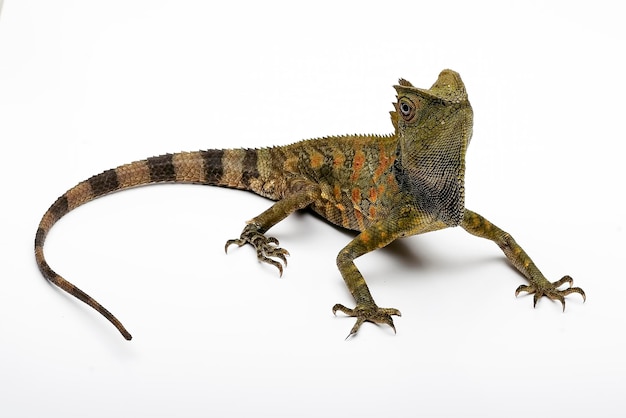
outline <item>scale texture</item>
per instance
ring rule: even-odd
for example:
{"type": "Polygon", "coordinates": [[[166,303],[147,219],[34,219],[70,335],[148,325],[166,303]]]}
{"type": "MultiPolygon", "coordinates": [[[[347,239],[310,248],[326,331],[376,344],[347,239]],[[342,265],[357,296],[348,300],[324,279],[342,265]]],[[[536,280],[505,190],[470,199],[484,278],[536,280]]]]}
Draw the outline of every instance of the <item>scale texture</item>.
{"type": "Polygon", "coordinates": [[[459,225],[473,235],[494,241],[530,284],[519,286],[515,293],[526,292],[534,294],[534,302],[544,296],[561,302],[564,310],[566,294],[577,293],[585,299],[585,293],[567,276],[553,283],[547,280],[524,251],[510,235],[464,205],[465,154],[472,135],[473,112],[463,83],[458,73],[444,69],[430,89],[417,88],[402,78],[396,86],[397,100],[391,113],[394,133],[388,136],[366,135],[335,136],[302,141],[290,145],[257,149],[218,149],[160,155],[120,166],[89,178],[67,191],[54,202],[40,221],[35,240],[36,263],[46,279],[87,304],[103,315],[130,341],[131,336],[118,319],[93,298],[52,270],[45,260],[43,249],[46,235],[59,219],[73,209],[106,194],[142,185],[161,183],[191,183],[247,190],[276,201],[271,207],[248,222],[238,238],[227,241],[226,249],[231,245],[252,245],[256,250],[258,259],[277,267],[281,275],[289,252],[279,246],[278,239],[264,235],[274,225],[296,210],[309,208],[334,224],[360,233],[337,254],[337,266],[355,301],[354,309],[337,303],[332,309],[357,318],[349,336],[356,334],[363,322],[385,323],[395,329],[392,317],[401,313],[396,308],[380,308],[375,302],[360,271],[355,267],[354,260],[399,238],[459,225]]]}

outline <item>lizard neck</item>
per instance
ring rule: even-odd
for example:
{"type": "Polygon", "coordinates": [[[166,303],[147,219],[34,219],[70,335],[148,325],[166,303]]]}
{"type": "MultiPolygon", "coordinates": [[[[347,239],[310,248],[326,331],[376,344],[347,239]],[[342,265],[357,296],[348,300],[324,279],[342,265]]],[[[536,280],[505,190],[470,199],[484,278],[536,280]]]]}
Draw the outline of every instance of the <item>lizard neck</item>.
{"type": "Polygon", "coordinates": [[[454,142],[446,141],[444,137],[439,140],[431,135],[422,135],[412,136],[409,141],[402,134],[399,139],[393,171],[397,183],[402,191],[412,197],[416,206],[423,212],[433,215],[437,219],[450,226],[456,226],[460,224],[463,218],[464,210],[464,187],[465,155],[466,145],[464,141],[454,142]]]}

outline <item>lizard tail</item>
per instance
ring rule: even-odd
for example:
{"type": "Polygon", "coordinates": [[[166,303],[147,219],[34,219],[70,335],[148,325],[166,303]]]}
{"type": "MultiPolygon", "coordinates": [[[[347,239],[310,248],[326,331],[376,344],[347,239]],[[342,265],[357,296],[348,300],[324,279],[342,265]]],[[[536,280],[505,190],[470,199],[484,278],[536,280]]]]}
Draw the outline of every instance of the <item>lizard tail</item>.
{"type": "Polygon", "coordinates": [[[77,207],[104,195],[137,186],[164,182],[191,183],[222,186],[259,192],[257,182],[259,175],[257,165],[258,150],[237,149],[239,150],[212,150],[167,154],[138,161],[105,171],[78,184],[59,197],[44,214],[39,224],[35,239],[35,255],[37,266],[46,279],[60,288],[93,308],[113,324],[126,339],[130,340],[132,336],[115,316],[94,299],[51,269],[45,259],[43,249],[46,236],[55,223],[66,214],[77,207]]]}

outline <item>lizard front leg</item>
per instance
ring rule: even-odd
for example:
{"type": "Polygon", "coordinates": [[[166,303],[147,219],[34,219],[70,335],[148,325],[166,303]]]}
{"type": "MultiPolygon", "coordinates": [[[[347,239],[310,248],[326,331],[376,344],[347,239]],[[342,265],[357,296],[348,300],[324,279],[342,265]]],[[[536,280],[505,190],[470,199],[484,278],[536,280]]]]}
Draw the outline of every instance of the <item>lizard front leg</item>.
{"type": "Polygon", "coordinates": [[[573,280],[570,276],[565,276],[561,279],[552,283],[547,280],[528,255],[515,241],[511,235],[496,226],[480,215],[476,213],[466,209],[464,214],[464,218],[461,225],[466,231],[476,236],[492,240],[499,246],[515,268],[523,274],[529,282],[529,285],[520,285],[515,292],[516,296],[523,291],[534,295],[534,306],[542,296],[560,301],[564,311],[565,307],[565,296],[573,293],[577,293],[581,295],[584,301],[586,298],[585,292],[579,287],[571,287],[573,280]],[[559,287],[566,283],[570,286],[568,288],[560,290],[559,287]]]}
{"type": "Polygon", "coordinates": [[[225,251],[227,252],[229,246],[235,244],[240,247],[246,244],[252,245],[256,250],[258,259],[263,262],[273,265],[278,269],[281,276],[283,272],[283,266],[280,262],[273,259],[271,257],[277,258],[287,265],[286,256],[290,254],[283,248],[278,247],[279,242],[276,238],[265,236],[265,232],[273,226],[295,211],[304,208],[320,197],[320,189],[318,185],[311,183],[303,183],[298,184],[297,191],[293,192],[277,202],[268,209],[248,222],[241,234],[239,238],[228,240],[225,245],[225,251]]]}
{"type": "Polygon", "coordinates": [[[350,292],[356,301],[355,309],[348,308],[341,304],[334,305],[332,309],[333,313],[340,311],[349,316],[356,317],[356,321],[347,338],[357,333],[361,325],[365,322],[371,322],[389,325],[395,331],[392,316],[401,316],[400,310],[393,308],[380,308],[375,302],[362,275],[355,265],[353,260],[371,251],[384,247],[398,238],[444,228],[444,224],[429,217],[417,212],[414,207],[407,205],[401,207],[384,219],[374,223],[364,230],[345,247],[339,253],[337,259],[337,266],[350,292]]]}

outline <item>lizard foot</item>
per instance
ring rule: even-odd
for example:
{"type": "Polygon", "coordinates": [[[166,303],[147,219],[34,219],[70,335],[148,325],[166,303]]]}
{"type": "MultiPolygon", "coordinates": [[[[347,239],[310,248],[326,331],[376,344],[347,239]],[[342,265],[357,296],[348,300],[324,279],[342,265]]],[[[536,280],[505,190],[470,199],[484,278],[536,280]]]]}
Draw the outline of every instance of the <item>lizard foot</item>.
{"type": "Polygon", "coordinates": [[[346,339],[356,334],[361,326],[365,321],[370,322],[384,324],[388,325],[396,332],[392,317],[392,315],[401,316],[401,314],[399,310],[392,308],[380,308],[375,305],[370,306],[358,305],[353,309],[348,308],[340,304],[335,304],[332,309],[334,315],[338,310],[349,316],[358,318],[346,339]]]}
{"type": "Polygon", "coordinates": [[[225,245],[225,252],[227,252],[229,246],[235,244],[240,247],[246,244],[252,245],[256,250],[258,259],[263,262],[273,265],[279,270],[281,277],[283,272],[283,265],[278,261],[272,259],[269,257],[274,257],[280,259],[286,267],[287,263],[286,256],[289,255],[288,251],[282,248],[278,247],[279,241],[273,237],[267,237],[259,230],[259,226],[254,224],[248,224],[241,233],[240,238],[228,240],[225,245]]]}
{"type": "Polygon", "coordinates": [[[565,296],[566,296],[572,293],[579,293],[585,302],[586,298],[585,292],[580,287],[571,287],[573,280],[570,276],[564,276],[563,278],[555,282],[551,283],[547,281],[543,284],[520,285],[515,292],[516,297],[522,292],[526,292],[529,294],[534,294],[534,306],[536,306],[537,302],[543,295],[553,300],[557,300],[561,302],[564,312],[565,308],[565,296]],[[557,288],[566,283],[570,286],[566,289],[560,290],[557,288]]]}

